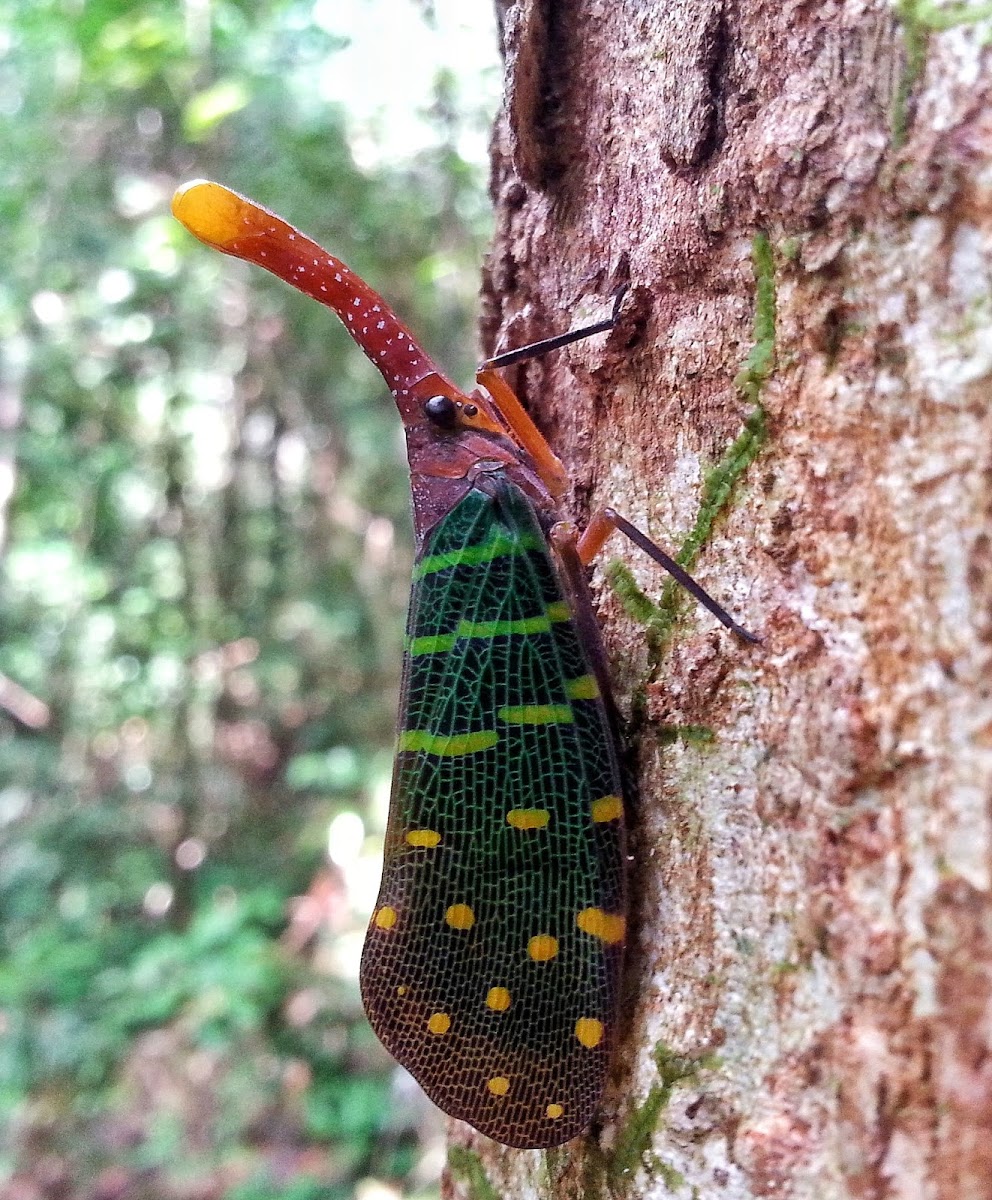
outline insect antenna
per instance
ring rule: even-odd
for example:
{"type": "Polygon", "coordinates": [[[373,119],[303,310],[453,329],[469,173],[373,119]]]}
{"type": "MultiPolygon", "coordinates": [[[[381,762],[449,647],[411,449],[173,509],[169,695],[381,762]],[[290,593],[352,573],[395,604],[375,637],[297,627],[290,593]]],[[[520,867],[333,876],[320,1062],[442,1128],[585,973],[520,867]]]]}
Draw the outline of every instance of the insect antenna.
{"type": "Polygon", "coordinates": [[[505,352],[488,359],[479,366],[478,372],[500,368],[543,355],[572,343],[615,328],[618,322],[622,302],[629,288],[629,284],[624,284],[615,294],[613,310],[610,317],[586,326],[525,345],[514,350],[505,352]]]}
{"type": "Polygon", "coordinates": [[[611,508],[602,509],[602,517],[622,533],[671,575],[674,580],[692,596],[729,630],[746,642],[759,645],[763,639],[744,628],[730,616],[722,606],[706,592],[684,568],[634,525],[611,508]]]}

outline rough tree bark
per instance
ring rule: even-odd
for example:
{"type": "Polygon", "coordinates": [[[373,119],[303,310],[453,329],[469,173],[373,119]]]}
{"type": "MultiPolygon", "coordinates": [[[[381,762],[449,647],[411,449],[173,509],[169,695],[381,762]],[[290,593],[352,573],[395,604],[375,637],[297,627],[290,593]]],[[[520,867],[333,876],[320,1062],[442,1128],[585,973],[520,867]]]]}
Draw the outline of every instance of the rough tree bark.
{"type": "MultiPolygon", "coordinates": [[[[493,147],[497,234],[485,284],[487,341],[516,345],[603,310],[618,283],[631,282],[619,330],[520,369],[512,380],[574,473],[573,513],[612,503],[669,547],[696,533],[698,578],[765,641],[746,648],[692,606],[666,607],[644,629],[629,578],[596,587],[641,790],[633,832],[636,919],[629,958],[629,1001],[611,1088],[591,1135],[549,1155],[509,1151],[457,1127],[446,1196],[908,1197],[992,1197],[992,405],[992,135],[987,8],[932,7],[930,0],[670,0],[500,0],[508,88],[493,147]]],[[[664,594],[664,579],[616,543],[648,595],[664,594]]]]}

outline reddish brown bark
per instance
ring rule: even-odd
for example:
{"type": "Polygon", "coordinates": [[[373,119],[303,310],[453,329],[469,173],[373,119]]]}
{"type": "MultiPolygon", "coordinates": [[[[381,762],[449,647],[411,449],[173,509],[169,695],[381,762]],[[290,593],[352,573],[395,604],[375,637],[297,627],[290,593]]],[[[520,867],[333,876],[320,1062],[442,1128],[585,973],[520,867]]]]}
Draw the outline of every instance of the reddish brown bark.
{"type": "MultiPolygon", "coordinates": [[[[631,282],[620,330],[518,370],[513,380],[573,473],[575,515],[612,503],[666,545],[677,547],[699,512],[703,476],[735,439],[751,406],[735,380],[754,341],[753,235],[763,230],[774,252],[777,311],[774,372],[761,389],[768,435],[697,561],[698,578],[766,641],[758,650],[739,645],[704,614],[686,609],[660,662],[608,587],[598,595],[642,788],[633,839],[637,924],[630,957],[630,1013],[600,1126],[542,1167],[538,1155],[504,1151],[460,1128],[455,1138],[478,1152],[498,1196],[921,1197],[960,1200],[992,1196],[992,414],[992,125],[987,21],[937,33],[923,2],[780,2],[502,2],[508,92],[493,144],[498,230],[485,284],[488,340],[516,346],[604,308],[617,283],[631,282]],[[707,726],[714,742],[666,741],[661,726],[707,726]],[[652,1096],[657,1110],[639,1141],[635,1117],[652,1096]]],[[[618,547],[652,596],[664,585],[652,568],[618,547]]],[[[465,1163],[459,1159],[447,1194],[467,1195],[465,1163]]]]}

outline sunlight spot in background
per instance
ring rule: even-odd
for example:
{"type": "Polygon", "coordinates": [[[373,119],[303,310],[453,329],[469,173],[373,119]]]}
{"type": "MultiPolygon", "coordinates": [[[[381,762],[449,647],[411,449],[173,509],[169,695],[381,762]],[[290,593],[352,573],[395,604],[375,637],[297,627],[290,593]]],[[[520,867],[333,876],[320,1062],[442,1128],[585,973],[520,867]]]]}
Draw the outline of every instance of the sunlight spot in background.
{"type": "Polygon", "coordinates": [[[46,290],[36,293],[31,300],[31,307],[38,321],[44,325],[52,325],[64,320],[66,313],[65,301],[60,294],[46,290]]]}
{"type": "Polygon", "coordinates": [[[385,1182],[375,1179],[369,1178],[361,1181],[355,1186],[355,1200],[401,1200],[402,1193],[385,1182]]]}
{"type": "Polygon", "coordinates": [[[324,964],[329,973],[357,981],[364,939],[364,922],[370,910],[364,903],[363,893],[368,892],[369,858],[366,848],[367,841],[364,821],[357,813],[348,810],[337,813],[328,826],[327,854],[331,862],[340,869],[349,909],[363,919],[350,929],[339,929],[324,949],[324,964]]]}
{"type": "Polygon", "coordinates": [[[310,451],[305,437],[301,431],[289,430],[281,435],[277,444],[275,465],[278,478],[286,487],[298,490],[306,487],[312,471],[310,451]]]}
{"type": "Polygon", "coordinates": [[[133,219],[150,213],[161,207],[163,196],[160,181],[135,175],[122,175],[114,182],[115,198],[119,211],[125,216],[133,219]]]}
{"type": "MultiPolygon", "coordinates": [[[[383,859],[381,838],[366,835],[366,821],[353,810],[344,810],[334,817],[328,826],[327,851],[330,862],[340,870],[347,907],[353,918],[352,928],[338,930],[323,949],[322,969],[335,976],[357,980],[365,935],[365,926],[375,904],[381,876],[383,859]]],[[[364,787],[374,821],[376,813],[384,818],[391,782],[391,755],[383,755],[371,769],[364,787]]]]}
{"type": "Polygon", "coordinates": [[[179,844],[174,853],[175,862],[182,870],[193,870],[201,866],[206,857],[206,846],[201,838],[187,838],[179,844]]]}
{"type": "Polygon", "coordinates": [[[160,882],[151,885],[145,893],[143,900],[144,911],[151,917],[162,917],[167,913],[173,903],[174,893],[173,888],[168,883],[160,882]]]}
{"type": "Polygon", "coordinates": [[[361,851],[365,836],[364,823],[359,815],[351,811],[344,811],[337,814],[332,820],[328,829],[328,856],[333,863],[346,871],[353,866],[361,851]]]}
{"type": "MultiPolygon", "coordinates": [[[[312,13],[314,23],[333,35],[348,38],[348,45],[330,57],[317,83],[321,99],[347,107],[352,155],[361,169],[370,171],[386,163],[406,162],[445,138],[444,121],[428,120],[427,112],[436,102],[435,81],[443,73],[454,91],[454,108],[461,113],[484,110],[492,117],[497,107],[502,83],[494,14],[491,4],[468,4],[463,0],[436,0],[433,28],[413,4],[397,4],[395,0],[366,0],[342,5],[341,0],[316,0],[312,13]]],[[[460,127],[456,149],[463,160],[481,166],[488,165],[488,123],[480,122],[478,128],[460,127]]]]}
{"type": "Polygon", "coordinates": [[[96,289],[101,300],[108,305],[120,303],[130,298],[136,289],[136,282],[133,274],[129,271],[119,268],[110,268],[100,273],[97,280],[96,289]]]}
{"type": "MultiPolygon", "coordinates": [[[[383,865],[383,850],[381,838],[368,838],[362,848],[362,853],[348,879],[350,900],[355,911],[364,914],[371,914],[376,902],[383,865]]],[[[368,810],[368,821],[371,828],[380,830],[385,827],[392,781],[391,755],[383,758],[383,769],[377,771],[367,784],[368,810]]]]}

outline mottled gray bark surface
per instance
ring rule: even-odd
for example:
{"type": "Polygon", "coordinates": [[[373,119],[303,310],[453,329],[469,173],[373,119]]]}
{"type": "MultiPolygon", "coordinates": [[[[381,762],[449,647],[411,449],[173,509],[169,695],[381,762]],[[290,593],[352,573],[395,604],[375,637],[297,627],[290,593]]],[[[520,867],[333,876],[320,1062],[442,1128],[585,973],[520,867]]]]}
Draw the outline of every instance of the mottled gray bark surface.
{"type": "MultiPolygon", "coordinates": [[[[457,1126],[447,1196],[844,1197],[992,1197],[992,247],[992,120],[987,21],[978,9],[934,8],[923,0],[722,3],[718,0],[529,0],[500,4],[507,69],[506,103],[495,133],[493,191],[499,226],[485,284],[488,340],[514,346],[602,311],[616,285],[630,281],[621,328],[509,375],[573,473],[575,517],[611,503],[671,549],[716,514],[694,567],[702,583],[766,640],[746,648],[694,607],[683,606],[668,634],[647,633],[597,571],[597,595],[641,789],[632,842],[636,905],[622,1043],[598,1127],[557,1153],[509,1152],[457,1126]],[[718,463],[735,486],[726,503],[706,478],[718,463]],[[748,353],[768,341],[774,275],[774,365],[748,353]]],[[[656,569],[616,541],[642,589],[656,599],[666,586],[656,569]]]]}

